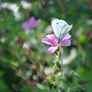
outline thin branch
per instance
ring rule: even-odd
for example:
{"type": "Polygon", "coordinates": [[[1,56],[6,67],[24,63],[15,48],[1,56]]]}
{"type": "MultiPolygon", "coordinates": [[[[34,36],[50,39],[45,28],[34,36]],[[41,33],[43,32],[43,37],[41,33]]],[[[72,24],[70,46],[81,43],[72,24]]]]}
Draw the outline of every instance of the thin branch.
{"type": "Polygon", "coordinates": [[[5,20],[14,10],[21,2],[23,0],[20,0],[14,8],[2,19],[5,20]]]}
{"type": "Polygon", "coordinates": [[[2,3],[1,0],[0,1],[0,5],[2,3]]]}
{"type": "MultiPolygon", "coordinates": [[[[76,39],[77,43],[77,46],[80,52],[83,52],[83,49],[81,43],[79,42],[77,37],[76,36],[76,31],[75,33],[76,27],[74,26],[72,30],[71,29],[74,39],[76,39]]],[[[78,18],[79,14],[80,3],[78,1],[77,5],[78,4],[75,11],[76,11],[75,14],[74,19],[74,23],[76,23],[79,17],[78,18]]]]}
{"type": "Polygon", "coordinates": [[[48,6],[47,5],[44,1],[40,0],[38,0],[41,4],[41,5],[44,9],[48,6]]]}
{"type": "MultiPolygon", "coordinates": [[[[44,74],[39,70],[37,70],[39,73],[40,71],[40,73],[44,79],[46,78],[44,74]]],[[[34,62],[33,63],[31,59],[27,54],[28,59],[32,62],[30,63],[36,64],[34,62]]],[[[46,83],[48,84],[46,84],[50,92],[50,88],[48,82],[46,83]]],[[[21,49],[23,49],[26,53],[26,51],[22,46],[21,49]]],[[[27,63],[26,65],[30,67],[27,63]]],[[[38,63],[40,64],[39,61],[38,63]]]]}
{"type": "Polygon", "coordinates": [[[63,5],[61,1],[59,0],[57,0],[58,3],[60,7],[62,12],[65,14],[65,10],[63,5]]]}

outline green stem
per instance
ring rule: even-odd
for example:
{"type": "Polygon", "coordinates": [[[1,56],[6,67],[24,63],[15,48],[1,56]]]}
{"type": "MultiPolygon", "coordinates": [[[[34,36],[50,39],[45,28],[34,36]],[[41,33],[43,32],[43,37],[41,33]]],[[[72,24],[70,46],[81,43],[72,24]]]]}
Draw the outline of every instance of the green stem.
{"type": "Polygon", "coordinates": [[[54,70],[57,64],[56,63],[59,59],[59,50],[58,52],[58,56],[56,56],[56,61],[52,69],[52,77],[54,74],[54,70]]]}
{"type": "Polygon", "coordinates": [[[58,62],[59,58],[59,52],[58,50],[58,55],[56,59],[58,62]]]}
{"type": "Polygon", "coordinates": [[[52,69],[52,77],[54,74],[54,68],[56,67],[56,63],[55,63],[52,69]]]}
{"type": "Polygon", "coordinates": [[[63,47],[61,47],[61,79],[62,81],[63,73],[63,47]]]}

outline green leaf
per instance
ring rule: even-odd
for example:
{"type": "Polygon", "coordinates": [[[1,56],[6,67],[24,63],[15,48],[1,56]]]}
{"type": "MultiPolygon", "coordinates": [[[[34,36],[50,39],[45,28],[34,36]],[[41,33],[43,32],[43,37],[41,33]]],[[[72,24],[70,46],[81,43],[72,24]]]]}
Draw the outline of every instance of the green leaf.
{"type": "Polygon", "coordinates": [[[4,72],[2,71],[0,71],[0,79],[4,74],[4,72]]]}
{"type": "Polygon", "coordinates": [[[3,80],[0,80],[0,92],[11,92],[7,86],[6,83],[5,84],[3,80]]]}
{"type": "Polygon", "coordinates": [[[61,65],[59,61],[57,61],[56,64],[57,65],[59,69],[61,69],[61,65]]]}

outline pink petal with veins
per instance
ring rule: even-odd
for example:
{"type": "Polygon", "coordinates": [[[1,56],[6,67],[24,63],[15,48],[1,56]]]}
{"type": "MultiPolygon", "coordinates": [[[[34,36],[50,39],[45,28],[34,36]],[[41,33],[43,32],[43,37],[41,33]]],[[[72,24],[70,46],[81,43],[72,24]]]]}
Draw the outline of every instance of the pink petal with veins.
{"type": "Polygon", "coordinates": [[[50,46],[48,50],[50,53],[54,53],[57,48],[58,50],[58,46],[54,47],[55,46],[50,46]]]}

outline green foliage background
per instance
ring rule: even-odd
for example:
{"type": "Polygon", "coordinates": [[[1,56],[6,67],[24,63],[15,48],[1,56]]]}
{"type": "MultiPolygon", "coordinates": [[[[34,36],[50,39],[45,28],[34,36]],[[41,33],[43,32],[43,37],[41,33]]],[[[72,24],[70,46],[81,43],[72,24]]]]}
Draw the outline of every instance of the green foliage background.
{"type": "MultiPolygon", "coordinates": [[[[26,0],[27,4],[31,4],[31,7],[25,9],[21,3],[20,0],[1,0],[0,7],[0,92],[59,92],[60,88],[55,85],[52,84],[51,80],[46,80],[48,83],[49,81],[48,86],[44,81],[47,77],[47,79],[51,77],[51,72],[50,72],[55,62],[55,59],[53,58],[54,54],[50,54],[48,51],[49,46],[48,46],[41,42],[42,39],[47,35],[53,33],[52,29],[50,28],[51,22],[51,18],[55,17],[56,18],[65,20],[68,24],[73,24],[73,28],[71,29],[70,33],[72,37],[72,41],[71,39],[72,44],[70,47],[64,48],[64,58],[69,58],[67,57],[71,55],[72,58],[74,56],[70,53],[73,48],[75,49],[77,54],[76,54],[74,58],[70,60],[72,62],[65,65],[64,66],[64,76],[63,83],[64,89],[63,87],[63,92],[92,92],[92,0],[26,0]],[[30,17],[32,17],[33,16],[37,19],[41,18],[43,20],[38,24],[37,24],[35,28],[27,31],[25,28],[22,28],[22,24],[24,21],[28,21],[30,17]],[[13,4],[11,5],[16,4],[18,8],[18,12],[16,12],[17,17],[19,11],[19,18],[18,18],[14,15],[14,11],[16,7],[11,9],[1,6],[5,3],[8,3],[8,7],[10,3],[13,4]],[[19,38],[23,39],[26,47],[22,48],[16,43],[19,38]],[[81,78],[77,78],[80,74],[81,78]],[[44,72],[47,71],[48,73],[44,72]],[[78,75],[75,74],[77,73],[78,75]]],[[[60,73],[60,71],[57,67],[55,70],[55,75],[58,76],[54,78],[59,84],[59,78],[58,73],[60,73]]]]}

